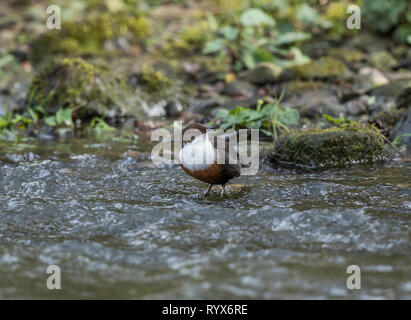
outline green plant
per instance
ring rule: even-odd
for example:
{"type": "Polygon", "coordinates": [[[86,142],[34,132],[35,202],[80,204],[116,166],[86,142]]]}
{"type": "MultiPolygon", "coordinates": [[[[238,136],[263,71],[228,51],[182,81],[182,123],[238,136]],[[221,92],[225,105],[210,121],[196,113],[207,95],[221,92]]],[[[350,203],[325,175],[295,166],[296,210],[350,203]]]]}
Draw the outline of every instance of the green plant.
{"type": "Polygon", "coordinates": [[[408,0],[364,0],[364,17],[365,21],[369,27],[373,30],[379,32],[388,32],[392,28],[398,25],[401,21],[402,17],[407,12],[408,0]]]}
{"type": "Polygon", "coordinates": [[[93,134],[97,137],[101,137],[104,133],[109,132],[115,131],[115,128],[107,124],[104,120],[104,119],[98,117],[94,117],[91,121],[89,125],[85,127],[85,132],[90,135],[94,135],[93,134]]]}
{"type": "Polygon", "coordinates": [[[403,137],[411,137],[411,133],[405,133],[403,134],[402,134],[398,136],[394,139],[392,143],[396,146],[399,147],[401,147],[403,142],[402,141],[403,137]]]}
{"type": "Polygon", "coordinates": [[[232,110],[220,109],[216,115],[217,121],[221,129],[225,130],[230,128],[235,129],[247,128],[248,129],[259,129],[264,134],[268,136],[272,136],[274,141],[278,138],[278,130],[282,130],[289,131],[289,125],[297,125],[299,120],[299,114],[297,110],[280,106],[281,96],[279,99],[275,99],[273,103],[263,104],[263,100],[259,100],[257,106],[256,110],[249,108],[238,106],[232,110]]]}
{"type": "Polygon", "coordinates": [[[32,123],[32,119],[31,119],[19,114],[14,114],[10,112],[0,117],[0,140],[17,140],[18,136],[18,131],[23,130],[32,123]]]}
{"type": "Polygon", "coordinates": [[[74,126],[72,118],[72,108],[68,108],[64,109],[62,108],[57,111],[55,115],[45,116],[44,120],[46,124],[52,127],[64,127],[64,126],[73,128],[72,127],[74,126]]]}
{"type": "Polygon", "coordinates": [[[272,62],[284,67],[304,64],[310,61],[308,57],[303,54],[300,49],[295,46],[296,43],[310,38],[310,34],[296,31],[280,32],[273,27],[276,25],[275,19],[260,9],[254,8],[249,8],[241,13],[237,20],[230,19],[230,23],[219,26],[217,21],[214,16],[210,15],[208,17],[211,30],[215,32],[215,37],[205,43],[203,54],[214,54],[218,53],[221,57],[229,56],[233,65],[235,70],[240,70],[244,68],[252,69],[257,63],[265,61],[272,62]]]}
{"type": "Polygon", "coordinates": [[[326,114],[322,114],[322,117],[329,123],[334,126],[345,128],[358,125],[358,122],[345,118],[335,118],[330,115],[326,114]]]}

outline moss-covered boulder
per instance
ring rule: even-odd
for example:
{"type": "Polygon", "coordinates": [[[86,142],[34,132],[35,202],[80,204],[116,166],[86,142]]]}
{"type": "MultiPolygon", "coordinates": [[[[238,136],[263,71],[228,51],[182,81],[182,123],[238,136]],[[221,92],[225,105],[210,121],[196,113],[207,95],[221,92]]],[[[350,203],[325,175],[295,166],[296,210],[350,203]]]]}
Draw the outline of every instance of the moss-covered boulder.
{"type": "Polygon", "coordinates": [[[87,15],[79,20],[63,21],[61,30],[49,30],[38,37],[31,43],[31,51],[30,58],[33,63],[38,63],[48,56],[52,56],[57,54],[69,56],[100,55],[110,49],[117,49],[115,43],[119,38],[123,39],[119,44],[129,41],[134,42],[145,38],[148,34],[148,24],[144,15],[137,9],[132,10],[108,11],[101,12],[97,11],[92,11],[87,15]]]}
{"type": "Polygon", "coordinates": [[[200,54],[205,44],[210,33],[209,24],[207,20],[200,20],[194,24],[186,26],[183,30],[179,32],[176,36],[169,40],[162,50],[162,53],[168,56],[181,57],[187,57],[187,55],[196,54],[200,54]]]}
{"type": "Polygon", "coordinates": [[[349,70],[345,66],[345,64],[341,61],[328,56],[309,62],[308,64],[295,66],[291,69],[297,77],[305,79],[319,79],[323,80],[333,78],[348,77],[350,74],[349,70]]]}
{"type": "Polygon", "coordinates": [[[397,62],[394,58],[389,52],[385,51],[377,51],[379,52],[374,52],[370,55],[369,60],[372,65],[381,70],[388,70],[396,66],[397,62]]]}
{"type": "Polygon", "coordinates": [[[353,48],[347,48],[344,47],[340,48],[335,48],[330,50],[330,55],[335,58],[340,59],[348,63],[360,62],[360,61],[364,60],[365,56],[365,54],[361,51],[357,49],[353,48]]]}
{"type": "Polygon", "coordinates": [[[60,108],[72,107],[74,117],[82,119],[94,116],[105,116],[114,117],[133,113],[137,113],[137,110],[132,111],[126,102],[127,92],[127,86],[123,80],[109,72],[106,68],[89,63],[80,58],[65,58],[58,59],[42,67],[33,78],[30,84],[29,95],[27,99],[29,106],[34,105],[40,105],[49,113],[55,114],[60,108]]]}
{"type": "Polygon", "coordinates": [[[137,79],[137,84],[142,87],[142,89],[148,93],[153,94],[157,93],[160,94],[171,87],[173,85],[173,81],[166,76],[165,76],[163,72],[155,69],[146,65],[144,65],[139,73],[136,75],[137,79]]]}
{"type": "Polygon", "coordinates": [[[370,162],[383,158],[385,152],[383,139],[380,133],[374,128],[367,126],[351,126],[347,128],[312,129],[304,130],[293,130],[279,138],[275,145],[274,151],[265,158],[271,166],[277,166],[282,163],[291,165],[313,167],[335,167],[342,166],[353,163],[361,163],[370,162]]]}

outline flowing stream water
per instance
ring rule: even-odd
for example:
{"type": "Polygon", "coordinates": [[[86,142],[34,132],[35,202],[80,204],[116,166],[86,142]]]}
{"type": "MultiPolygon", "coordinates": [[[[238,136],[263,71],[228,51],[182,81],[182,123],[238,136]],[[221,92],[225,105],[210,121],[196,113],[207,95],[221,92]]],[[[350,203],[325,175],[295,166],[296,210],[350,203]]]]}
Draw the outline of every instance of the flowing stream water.
{"type": "Polygon", "coordinates": [[[219,199],[219,189],[214,190],[209,198],[201,197],[207,186],[184,173],[178,166],[153,167],[144,143],[131,144],[70,140],[33,144],[0,144],[0,298],[101,298],[154,299],[160,298],[265,299],[311,298],[356,299],[411,299],[411,253],[410,232],[411,210],[411,164],[397,161],[388,164],[360,165],[339,169],[300,172],[293,170],[261,170],[258,175],[237,177],[228,187],[226,198],[219,199]],[[46,268],[52,264],[61,267],[61,290],[48,290],[46,268]],[[348,265],[358,265],[361,269],[361,290],[349,290],[346,285],[348,265]]]}

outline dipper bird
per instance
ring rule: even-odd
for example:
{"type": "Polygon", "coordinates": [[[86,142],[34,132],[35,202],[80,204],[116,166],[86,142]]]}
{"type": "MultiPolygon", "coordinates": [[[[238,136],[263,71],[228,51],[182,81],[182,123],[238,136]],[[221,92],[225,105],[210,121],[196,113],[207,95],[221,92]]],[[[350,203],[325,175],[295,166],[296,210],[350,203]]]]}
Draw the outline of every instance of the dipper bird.
{"type": "Polygon", "coordinates": [[[184,128],[182,132],[183,142],[183,146],[179,154],[180,165],[185,172],[200,181],[211,184],[204,196],[208,196],[213,185],[221,185],[222,189],[220,197],[224,196],[226,183],[232,178],[240,176],[241,172],[237,151],[230,146],[228,140],[221,137],[212,136],[206,127],[199,123],[191,123],[184,128]]]}

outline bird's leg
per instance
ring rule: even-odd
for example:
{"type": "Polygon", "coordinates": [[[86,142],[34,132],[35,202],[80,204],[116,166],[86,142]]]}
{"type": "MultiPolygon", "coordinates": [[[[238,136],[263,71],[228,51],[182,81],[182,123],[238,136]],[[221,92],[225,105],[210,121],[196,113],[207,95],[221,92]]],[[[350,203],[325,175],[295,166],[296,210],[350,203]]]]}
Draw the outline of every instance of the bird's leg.
{"type": "Polygon", "coordinates": [[[207,191],[204,193],[204,197],[207,197],[208,196],[211,189],[213,185],[214,184],[211,184],[207,191]]]}
{"type": "Polygon", "coordinates": [[[224,196],[225,192],[225,184],[222,185],[222,190],[220,196],[220,198],[224,196]]]}

